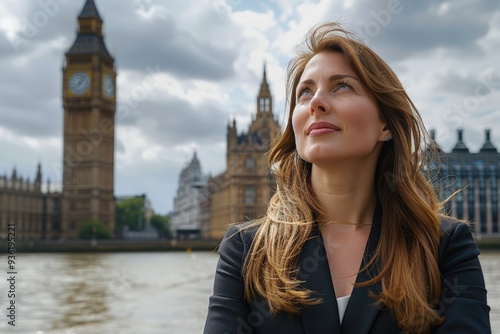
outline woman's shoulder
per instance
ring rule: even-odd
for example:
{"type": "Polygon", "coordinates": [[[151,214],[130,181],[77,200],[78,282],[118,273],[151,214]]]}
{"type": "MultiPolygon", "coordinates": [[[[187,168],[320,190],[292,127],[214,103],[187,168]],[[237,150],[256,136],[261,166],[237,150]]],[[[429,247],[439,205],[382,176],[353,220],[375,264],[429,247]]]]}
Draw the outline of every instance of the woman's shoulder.
{"type": "Polygon", "coordinates": [[[236,232],[246,232],[249,230],[253,230],[255,233],[255,227],[259,226],[259,221],[249,221],[245,222],[241,222],[230,224],[227,228],[226,235],[229,231],[236,232]]]}
{"type": "Polygon", "coordinates": [[[257,230],[259,225],[260,225],[258,221],[247,221],[249,222],[235,223],[228,226],[225,234],[224,239],[230,238],[234,236],[234,235],[238,235],[242,238],[245,239],[250,238],[254,239],[253,238],[257,230]]]}
{"type": "Polygon", "coordinates": [[[441,232],[445,235],[449,235],[451,234],[458,229],[470,228],[470,225],[466,223],[465,222],[452,217],[443,217],[441,220],[440,229],[441,227],[441,232]]]}
{"type": "Polygon", "coordinates": [[[237,250],[240,252],[246,253],[249,249],[259,225],[258,222],[252,221],[241,223],[236,223],[229,226],[228,227],[225,233],[225,235],[219,247],[219,252],[230,249],[237,250]]]}
{"type": "Polygon", "coordinates": [[[462,221],[450,217],[446,217],[441,219],[441,240],[439,252],[439,257],[441,261],[449,259],[453,259],[452,263],[458,261],[464,257],[473,257],[479,255],[479,250],[473,236],[470,225],[462,221]]]}

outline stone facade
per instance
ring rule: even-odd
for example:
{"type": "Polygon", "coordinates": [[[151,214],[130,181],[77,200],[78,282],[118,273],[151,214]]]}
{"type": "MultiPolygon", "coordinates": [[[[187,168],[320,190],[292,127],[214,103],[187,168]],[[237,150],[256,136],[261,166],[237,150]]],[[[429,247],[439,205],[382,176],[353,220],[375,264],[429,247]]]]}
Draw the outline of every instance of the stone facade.
{"type": "Polygon", "coordinates": [[[176,195],[174,199],[174,209],[170,216],[170,223],[174,238],[193,237],[200,237],[203,223],[206,218],[204,216],[206,205],[206,197],[207,177],[203,175],[201,165],[195,151],[191,161],[181,172],[179,179],[179,184],[176,195]]]}
{"type": "Polygon", "coordinates": [[[222,239],[226,227],[230,224],[238,222],[247,221],[265,214],[268,202],[275,190],[275,183],[268,166],[266,153],[270,150],[270,143],[280,134],[281,129],[272,111],[272,97],[266,77],[266,71],[264,66],[263,78],[257,100],[257,110],[247,131],[237,134],[236,121],[232,121],[227,127],[227,140],[226,171],[208,180],[208,192],[210,196],[208,224],[204,226],[203,237],[210,239],[222,239]]]}
{"type": "Polygon", "coordinates": [[[33,182],[18,176],[15,168],[10,177],[5,176],[0,176],[0,239],[6,239],[9,231],[8,226],[15,226],[15,231],[16,239],[23,240],[57,239],[61,237],[61,193],[59,192],[50,190],[50,183],[48,183],[44,192],[42,189],[42,176],[41,168],[40,164],[33,182]]]}

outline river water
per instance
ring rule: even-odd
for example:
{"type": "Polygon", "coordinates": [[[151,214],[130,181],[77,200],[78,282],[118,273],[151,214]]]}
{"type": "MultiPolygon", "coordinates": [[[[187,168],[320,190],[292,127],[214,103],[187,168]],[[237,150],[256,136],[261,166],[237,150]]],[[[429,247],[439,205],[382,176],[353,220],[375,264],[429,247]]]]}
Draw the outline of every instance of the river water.
{"type": "MultiPolygon", "coordinates": [[[[157,334],[172,333],[179,334],[202,333],[207,310],[208,298],[211,294],[214,271],[218,257],[216,253],[206,252],[180,253],[170,252],[146,253],[16,254],[15,293],[16,318],[14,327],[8,324],[7,309],[9,305],[7,255],[0,255],[0,311],[0,333],[45,334],[157,334]]],[[[493,331],[500,334],[500,252],[486,251],[480,257],[487,284],[493,331]]]]}

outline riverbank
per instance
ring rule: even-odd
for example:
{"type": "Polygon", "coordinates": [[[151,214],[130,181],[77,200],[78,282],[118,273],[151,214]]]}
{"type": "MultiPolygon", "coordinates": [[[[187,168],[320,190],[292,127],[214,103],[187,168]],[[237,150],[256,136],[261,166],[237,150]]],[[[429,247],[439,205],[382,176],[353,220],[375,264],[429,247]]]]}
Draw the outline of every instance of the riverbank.
{"type": "MultiPolygon", "coordinates": [[[[213,240],[76,240],[54,241],[23,241],[16,242],[16,252],[23,253],[56,252],[140,252],[163,251],[215,251],[221,241],[213,240]]],[[[500,249],[500,238],[483,238],[476,241],[481,250],[485,250],[492,249],[496,250],[500,249]]],[[[3,239],[0,243],[0,253],[7,253],[7,246],[3,239]]]]}
{"type": "Polygon", "coordinates": [[[493,249],[497,250],[500,249],[500,238],[498,237],[494,237],[496,238],[488,238],[476,239],[476,241],[480,249],[493,249]]]}
{"type": "MultiPolygon", "coordinates": [[[[139,252],[162,251],[215,251],[220,241],[204,240],[77,240],[55,241],[41,241],[17,241],[15,248],[17,253],[59,252],[139,252]]],[[[7,253],[7,246],[3,239],[0,243],[0,253],[7,253]]]]}

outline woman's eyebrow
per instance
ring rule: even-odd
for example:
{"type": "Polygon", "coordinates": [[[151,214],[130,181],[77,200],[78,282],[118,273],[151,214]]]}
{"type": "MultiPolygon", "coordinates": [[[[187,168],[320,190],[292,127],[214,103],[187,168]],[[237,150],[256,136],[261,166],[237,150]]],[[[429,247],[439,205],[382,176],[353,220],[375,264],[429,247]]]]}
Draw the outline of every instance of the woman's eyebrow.
{"type": "Polygon", "coordinates": [[[329,80],[330,82],[345,78],[347,77],[358,81],[360,80],[356,77],[348,74],[335,74],[331,76],[330,76],[329,80]]]}
{"type": "MultiPolygon", "coordinates": [[[[335,81],[346,78],[347,77],[358,81],[360,80],[356,77],[348,74],[334,74],[329,77],[329,82],[335,81]]],[[[315,83],[316,82],[312,79],[306,79],[306,80],[299,82],[300,83],[296,86],[305,85],[314,85],[315,83]]]]}

